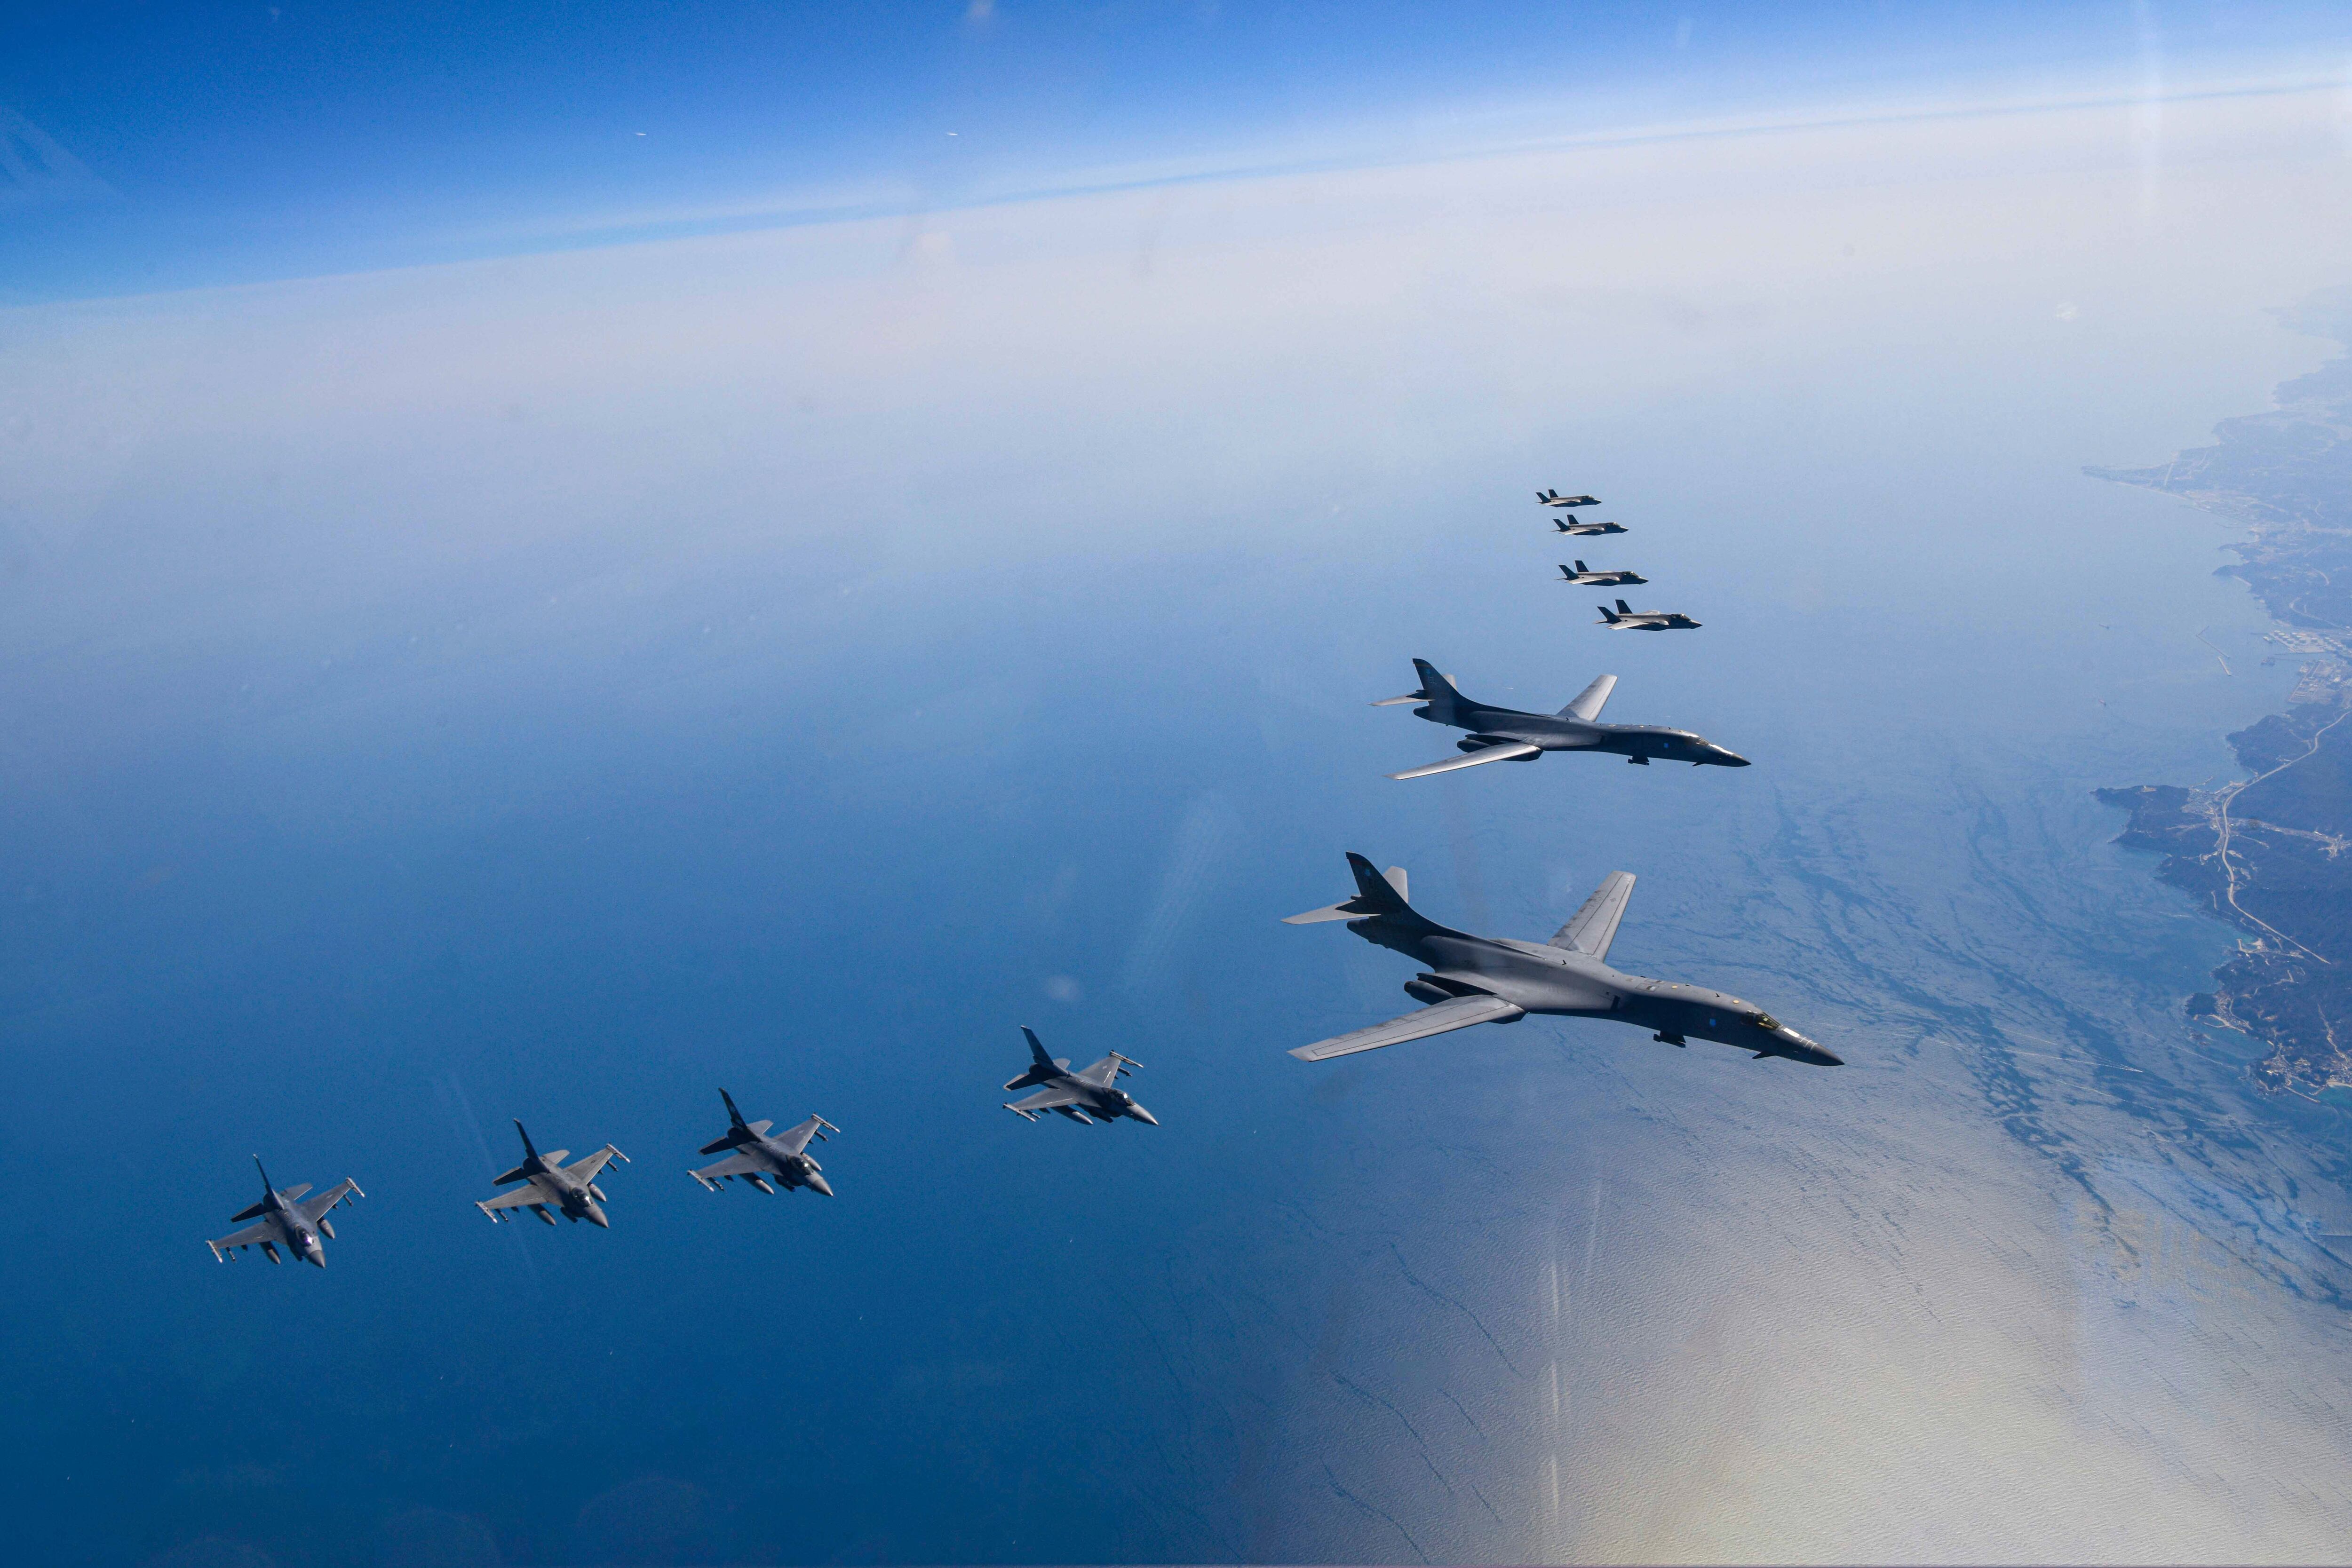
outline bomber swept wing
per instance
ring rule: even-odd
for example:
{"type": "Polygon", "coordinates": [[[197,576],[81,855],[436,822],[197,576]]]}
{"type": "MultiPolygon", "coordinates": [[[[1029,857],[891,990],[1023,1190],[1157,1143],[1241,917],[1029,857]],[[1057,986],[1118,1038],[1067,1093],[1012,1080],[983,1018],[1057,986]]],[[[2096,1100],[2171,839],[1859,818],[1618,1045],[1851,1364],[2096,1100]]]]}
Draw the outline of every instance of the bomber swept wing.
{"type": "Polygon", "coordinates": [[[1595,723],[1619,680],[1614,674],[1603,674],[1597,677],[1576,697],[1559,710],[1559,716],[1571,717],[1595,723]]]}
{"type": "Polygon", "coordinates": [[[1567,949],[1605,961],[1611,946],[1625,913],[1636,879],[1631,873],[1618,872],[1612,873],[1572,916],[1550,939],[1549,946],[1567,949]]]}
{"type": "Polygon", "coordinates": [[[1531,760],[1540,756],[1542,748],[1531,743],[1517,741],[1505,741],[1482,747],[1459,756],[1388,775],[1391,779],[1407,779],[1429,776],[1500,760],[1531,760]]]}
{"type": "Polygon", "coordinates": [[[1525,1009],[1497,996],[1479,994],[1461,997],[1423,1009],[1419,1012],[1291,1050],[1288,1054],[1304,1061],[1318,1061],[1381,1048],[1486,1022],[1512,1022],[1525,1016],[1525,1009]]]}

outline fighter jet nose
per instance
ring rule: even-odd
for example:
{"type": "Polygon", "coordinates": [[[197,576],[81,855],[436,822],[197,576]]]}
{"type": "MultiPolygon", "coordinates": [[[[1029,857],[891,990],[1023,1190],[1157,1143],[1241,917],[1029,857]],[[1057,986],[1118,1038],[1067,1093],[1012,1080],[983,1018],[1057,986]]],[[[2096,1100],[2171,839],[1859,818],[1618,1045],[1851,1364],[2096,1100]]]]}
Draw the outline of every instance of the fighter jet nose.
{"type": "Polygon", "coordinates": [[[834,1192],[825,1177],[821,1175],[812,1173],[807,1179],[807,1184],[811,1189],[829,1197],[835,1196],[834,1192]]]}
{"type": "Polygon", "coordinates": [[[327,1265],[322,1250],[314,1250],[307,1255],[307,1260],[322,1270],[327,1265]]]}
{"type": "Polygon", "coordinates": [[[1156,1125],[1160,1124],[1154,1116],[1139,1104],[1130,1104],[1129,1109],[1130,1113],[1134,1118],[1150,1124],[1156,1125]]]}
{"type": "Polygon", "coordinates": [[[585,1211],[585,1217],[594,1225],[601,1228],[609,1228],[609,1221],[604,1212],[598,1207],[591,1206],[585,1211]]]}

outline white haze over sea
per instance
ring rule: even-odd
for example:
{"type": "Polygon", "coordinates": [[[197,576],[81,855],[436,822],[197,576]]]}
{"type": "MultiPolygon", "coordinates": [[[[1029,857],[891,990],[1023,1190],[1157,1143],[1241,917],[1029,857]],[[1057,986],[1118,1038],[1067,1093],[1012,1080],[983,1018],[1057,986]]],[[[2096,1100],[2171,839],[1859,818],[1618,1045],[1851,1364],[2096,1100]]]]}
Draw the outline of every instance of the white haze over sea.
{"type": "Polygon", "coordinates": [[[12,1257],[81,1256],[4,1309],[21,1466],[84,1561],[130,1563],[204,1526],[224,1488],[261,1513],[341,1492],[321,1548],[488,1529],[515,1560],[592,1559],[649,1516],[680,1552],[831,1558],[2315,1560],[2347,1552],[2342,1128],[2261,1100],[2177,1012],[2230,941],[2116,850],[2093,787],[2221,775],[2221,736],[2282,699],[2210,519],[2078,470],[2158,462],[2329,352],[2267,312],[2352,276],[2343,95],[2303,89],[1817,125],[1224,181],[357,277],[30,308],[0,314],[0,758],[13,810],[0,1155],[12,1257]],[[1339,893],[1346,848],[1404,865],[1436,918],[1539,939],[1612,868],[1642,876],[1615,958],[1749,995],[1848,1058],[1835,1073],[1538,1020],[1307,1069],[1283,1049],[1406,1009],[1406,965],[1331,929],[1275,924],[1339,893]],[[1404,785],[1380,774],[1444,754],[1451,734],[1363,703],[1406,688],[1418,653],[1493,700],[1552,708],[1611,669],[1613,717],[1687,724],[1758,761],[1740,774],[1554,759],[1404,785]],[[722,1082],[779,1118],[816,1108],[852,1130],[824,1152],[841,1198],[776,1212],[683,1181],[722,1082]],[[612,1235],[499,1236],[474,1219],[515,1112],[575,1147],[627,1149],[612,1235]],[[256,1146],[280,1178],[367,1187],[323,1278],[218,1277],[196,1242],[245,1201],[256,1146]],[[1160,1128],[1026,1127],[993,1109],[1026,1020],[1067,1055],[1129,1049],[1160,1128]],[[1653,579],[1635,597],[1706,622],[1690,638],[1604,635],[1529,500],[1540,485],[1595,491],[1633,532],[1573,552],[1653,579]],[[99,1488],[156,1489],[162,1521],[92,1526],[99,1488]],[[101,1136],[137,1146],[138,1202],[90,1186],[101,1136]],[[782,1407],[805,1429],[753,1466],[727,1435],[782,1407]],[[341,1484],[305,1469],[362,1428],[373,1468],[341,1484]],[[216,1445],[209,1471],[117,1416],[216,1445]]]}

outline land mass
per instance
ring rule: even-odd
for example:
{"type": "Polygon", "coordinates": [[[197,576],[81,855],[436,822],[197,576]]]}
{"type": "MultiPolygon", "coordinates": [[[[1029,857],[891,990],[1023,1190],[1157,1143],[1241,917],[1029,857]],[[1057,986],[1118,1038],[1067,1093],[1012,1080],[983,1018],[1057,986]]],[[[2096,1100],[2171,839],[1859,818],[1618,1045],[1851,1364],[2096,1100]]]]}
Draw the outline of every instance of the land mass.
{"type": "MultiPolygon", "coordinates": [[[[2268,638],[2305,663],[2286,710],[2227,737],[2249,777],[2210,792],[2166,784],[2097,790],[2098,798],[2132,812],[2119,841],[2162,852],[2159,878],[2191,893],[2243,933],[2238,956],[2214,973],[2215,990],[2190,998],[2189,1013],[2247,1033],[2268,1048],[2252,1072],[2268,1089],[2314,1094],[2329,1088],[2352,1089],[2352,357],[2339,357],[2277,390],[2273,411],[2221,423],[2215,444],[2181,453],[2170,465],[2144,470],[2085,469],[2093,476],[2163,490],[2246,525],[2237,563],[2221,569],[2247,581],[2279,624],[2268,638]]],[[[2281,315],[2288,326],[2352,347],[2352,289],[2335,289],[2281,315]]]]}

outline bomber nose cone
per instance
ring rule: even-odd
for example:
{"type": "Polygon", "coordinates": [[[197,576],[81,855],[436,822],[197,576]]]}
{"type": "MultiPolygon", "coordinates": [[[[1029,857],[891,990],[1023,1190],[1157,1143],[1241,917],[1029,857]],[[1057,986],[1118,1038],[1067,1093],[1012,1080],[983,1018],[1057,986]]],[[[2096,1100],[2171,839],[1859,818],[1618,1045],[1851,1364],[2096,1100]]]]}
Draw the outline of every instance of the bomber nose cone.
{"type": "Polygon", "coordinates": [[[808,1186],[813,1190],[829,1197],[835,1196],[834,1192],[825,1177],[820,1173],[811,1172],[806,1178],[808,1186]]]}
{"type": "Polygon", "coordinates": [[[1716,765],[1738,768],[1744,768],[1751,765],[1749,759],[1719,747],[1715,747],[1709,760],[1716,765]]]}
{"type": "Polygon", "coordinates": [[[1797,1049],[1792,1054],[1798,1059],[1814,1065],[1828,1067],[1842,1066],[1845,1064],[1843,1059],[1793,1030],[1787,1030],[1786,1037],[1797,1049]]]}

